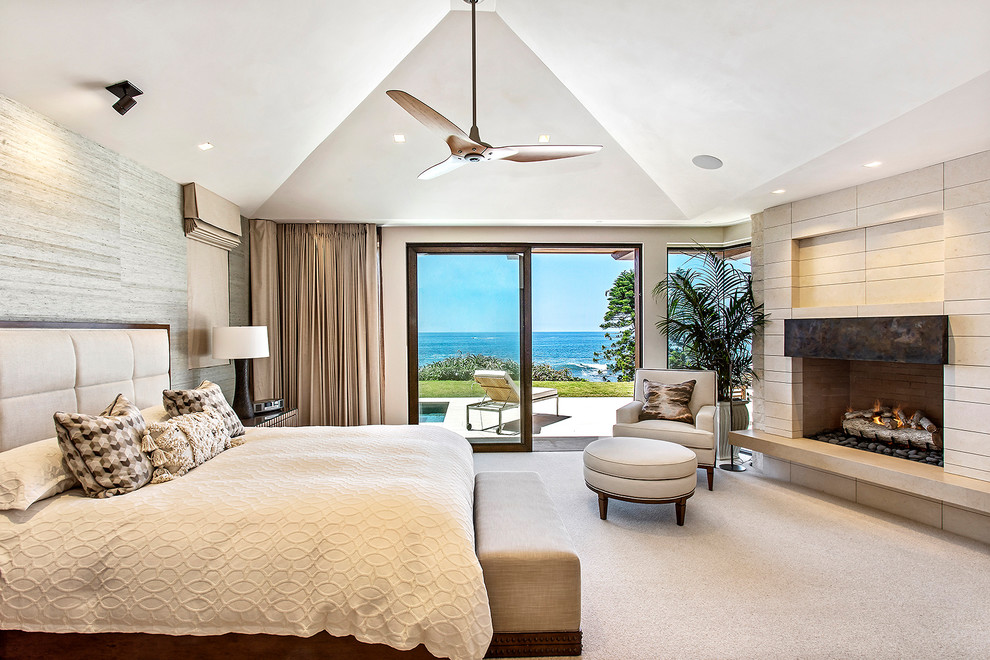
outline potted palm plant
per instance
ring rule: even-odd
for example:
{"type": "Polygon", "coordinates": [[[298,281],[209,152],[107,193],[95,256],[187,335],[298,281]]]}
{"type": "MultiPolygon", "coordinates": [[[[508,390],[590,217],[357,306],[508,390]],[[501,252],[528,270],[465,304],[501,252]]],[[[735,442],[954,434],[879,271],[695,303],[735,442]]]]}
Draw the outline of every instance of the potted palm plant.
{"type": "Polygon", "coordinates": [[[702,262],[700,267],[671,273],[654,287],[653,294],[657,300],[666,299],[667,317],[656,322],[657,329],[671,341],[683,346],[684,368],[715,370],[719,403],[719,456],[732,458],[727,439],[728,431],[747,427],[749,422],[745,398],[733,400],[733,391],[744,392],[756,376],[752,368],[752,340],[769,319],[762,305],[756,305],[753,294],[751,273],[742,270],[709,249],[701,252],[702,262]]]}

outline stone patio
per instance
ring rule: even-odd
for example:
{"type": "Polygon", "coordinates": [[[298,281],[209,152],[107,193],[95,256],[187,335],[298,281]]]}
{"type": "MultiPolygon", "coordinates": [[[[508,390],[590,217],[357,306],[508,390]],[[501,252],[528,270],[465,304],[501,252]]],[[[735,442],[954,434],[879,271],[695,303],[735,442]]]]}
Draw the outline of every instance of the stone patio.
{"type": "MultiPolygon", "coordinates": [[[[554,401],[540,402],[534,405],[534,439],[552,437],[580,437],[611,436],[616,410],[631,401],[631,397],[559,397],[559,415],[557,415],[554,401]]],[[[457,397],[453,398],[421,398],[420,403],[448,403],[443,422],[423,422],[439,424],[472,439],[510,441],[520,436],[506,433],[497,434],[493,431],[478,431],[479,421],[487,428],[497,424],[498,413],[471,411],[471,418],[473,429],[469,432],[466,427],[467,405],[481,401],[482,397],[457,397]]],[[[518,430],[519,408],[503,413],[503,426],[518,430]]]]}

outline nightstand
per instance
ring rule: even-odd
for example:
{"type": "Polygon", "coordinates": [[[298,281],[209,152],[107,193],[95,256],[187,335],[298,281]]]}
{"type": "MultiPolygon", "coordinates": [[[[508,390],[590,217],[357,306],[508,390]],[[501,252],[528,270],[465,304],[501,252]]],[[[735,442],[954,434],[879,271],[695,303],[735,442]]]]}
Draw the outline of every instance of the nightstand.
{"type": "Polygon", "coordinates": [[[247,420],[241,420],[244,427],[295,427],[298,425],[297,418],[298,409],[291,409],[265,415],[259,415],[247,420]]]}

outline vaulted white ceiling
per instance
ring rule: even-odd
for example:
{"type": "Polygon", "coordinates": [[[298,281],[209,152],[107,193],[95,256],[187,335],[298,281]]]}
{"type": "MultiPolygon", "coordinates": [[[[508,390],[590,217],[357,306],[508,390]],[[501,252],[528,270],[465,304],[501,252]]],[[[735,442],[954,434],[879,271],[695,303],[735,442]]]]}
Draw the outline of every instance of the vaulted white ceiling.
{"type": "Polygon", "coordinates": [[[179,182],[196,181],[240,205],[245,215],[281,219],[369,220],[386,223],[486,222],[699,224],[733,222],[771,205],[855,184],[990,148],[990,3],[970,0],[764,0],[609,0],[485,0],[479,5],[478,122],[483,140],[496,145],[532,143],[543,133],[559,144],[603,144],[600,154],[545,163],[494,162],[468,166],[432,181],[417,181],[417,173],[446,157],[447,147],[383,94],[394,87],[411,93],[466,130],[471,125],[469,12],[463,0],[336,0],[246,1],[0,0],[0,92],[179,182]],[[126,117],[115,114],[105,85],[127,78],[146,92],[126,117]],[[698,154],[716,155],[726,163],[720,170],[701,170],[690,162],[698,154]],[[195,146],[207,140],[216,147],[203,153],[195,146]],[[395,145],[392,134],[405,133],[408,142],[395,145]],[[884,162],[878,169],[861,167],[873,159],[884,162]]]}

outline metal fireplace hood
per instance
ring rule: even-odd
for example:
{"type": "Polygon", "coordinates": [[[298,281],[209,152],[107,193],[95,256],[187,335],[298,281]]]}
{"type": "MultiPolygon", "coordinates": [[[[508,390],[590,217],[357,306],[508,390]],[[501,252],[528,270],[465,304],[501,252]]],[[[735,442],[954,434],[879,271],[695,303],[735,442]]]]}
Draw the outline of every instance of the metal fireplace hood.
{"type": "Polygon", "coordinates": [[[925,364],[948,364],[948,317],[943,315],[925,316],[803,319],[786,319],[784,325],[784,355],[791,357],[878,361],[925,364]]]}

